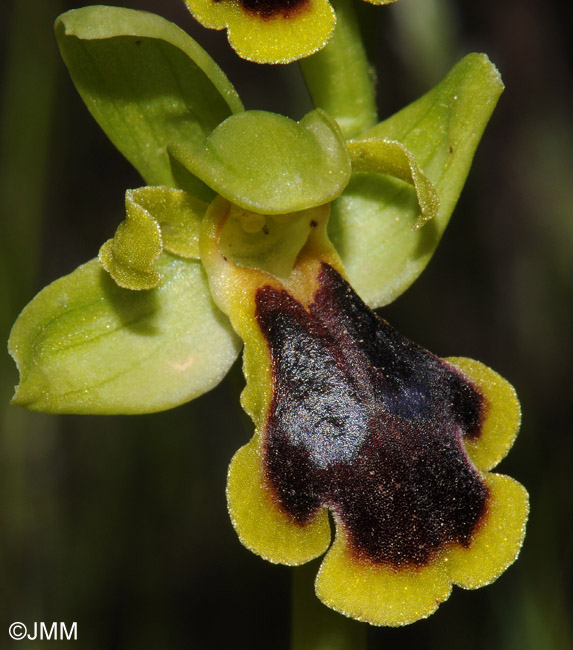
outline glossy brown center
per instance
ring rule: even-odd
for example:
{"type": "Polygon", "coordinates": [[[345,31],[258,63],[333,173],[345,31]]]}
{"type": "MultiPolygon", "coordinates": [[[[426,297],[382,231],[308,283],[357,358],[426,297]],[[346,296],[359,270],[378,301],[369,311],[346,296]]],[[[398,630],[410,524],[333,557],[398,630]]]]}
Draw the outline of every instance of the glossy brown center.
{"type": "Polygon", "coordinates": [[[271,352],[274,388],[265,431],[265,475],[278,505],[302,526],[310,520],[320,507],[328,506],[346,529],[351,549],[356,558],[394,566],[422,566],[431,561],[439,550],[452,543],[467,546],[486,510],[488,490],[465,453],[462,438],[479,436],[485,401],[479,391],[451,366],[405,338],[370,310],[334,268],[324,264],[319,275],[319,288],[308,311],[287,292],[265,285],[256,294],[256,318],[271,352]]]}

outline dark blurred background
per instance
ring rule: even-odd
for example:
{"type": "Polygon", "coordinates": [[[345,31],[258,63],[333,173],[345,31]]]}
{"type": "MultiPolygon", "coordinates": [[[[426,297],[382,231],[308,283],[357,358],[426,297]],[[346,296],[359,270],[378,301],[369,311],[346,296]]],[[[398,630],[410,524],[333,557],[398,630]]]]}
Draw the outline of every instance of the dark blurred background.
{"type": "MultiPolygon", "coordinates": [[[[570,23],[560,13],[558,1],[517,0],[469,2],[449,0],[403,0],[387,8],[360,6],[378,73],[381,117],[387,116],[428,89],[467,51],[485,51],[501,70],[507,88],[487,130],[449,229],[423,277],[382,314],[405,334],[441,356],[469,356],[487,363],[516,385],[523,407],[523,427],[515,446],[499,470],[520,480],[530,490],[532,511],[527,538],[518,562],[492,586],[471,593],[457,589],[433,617],[403,629],[369,629],[368,648],[564,650],[573,648],[572,625],[573,490],[571,484],[572,420],[573,144],[570,23]]],[[[234,451],[250,437],[250,425],[237,403],[243,380],[238,364],[219,388],[195,401],[165,414],[135,417],[47,417],[7,405],[18,377],[10,357],[0,356],[0,648],[37,648],[39,642],[9,642],[7,626],[14,621],[78,621],[78,642],[60,645],[84,650],[215,649],[285,650],[289,647],[291,570],[266,563],[240,546],[227,517],[224,492],[227,465],[234,451]]],[[[60,12],[90,3],[71,0],[3,0],[0,22],[1,81],[0,126],[0,339],[5,340],[18,312],[40,288],[95,255],[123,217],[124,189],[142,185],[138,176],[108,142],[82,104],[57,53],[51,25],[60,12]]],[[[228,74],[248,108],[271,109],[299,119],[310,107],[296,64],[276,69],[240,61],[228,47],[225,36],[196,26],[179,0],[137,0],[110,3],[155,11],[184,27],[207,49],[228,74]]]]}

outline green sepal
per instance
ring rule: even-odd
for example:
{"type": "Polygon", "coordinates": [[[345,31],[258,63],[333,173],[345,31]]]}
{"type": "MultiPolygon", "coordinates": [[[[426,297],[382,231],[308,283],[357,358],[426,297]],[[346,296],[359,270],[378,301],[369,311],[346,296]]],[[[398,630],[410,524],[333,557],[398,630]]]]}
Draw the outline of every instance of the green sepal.
{"type": "Polygon", "coordinates": [[[198,261],[184,260],[163,252],[158,263],[158,271],[164,280],[156,290],[134,292],[118,287],[95,259],[43,289],[23,311],[14,325],[9,342],[9,350],[19,368],[21,380],[12,402],[32,410],[54,413],[131,414],[161,411],[189,401],[213,388],[223,378],[238,355],[241,345],[227,319],[212,302],[203,269],[198,261]]]}
{"type": "Polygon", "coordinates": [[[348,152],[337,124],[322,110],[313,110],[298,123],[281,115],[260,111],[249,111],[230,117],[219,125],[198,149],[182,142],[169,148],[170,154],[194,175],[226,199],[245,209],[265,214],[279,214],[298,211],[324,204],[339,196],[349,181],[351,168],[348,152]]]}
{"type": "Polygon", "coordinates": [[[405,291],[421,273],[431,258],[447,225],[466,178],[479,140],[503,89],[499,72],[484,54],[470,54],[460,61],[440,84],[409,106],[360,136],[360,141],[375,138],[398,141],[412,153],[419,166],[438,191],[440,206],[438,214],[421,229],[411,229],[419,212],[417,196],[401,181],[379,175],[360,172],[354,174],[343,196],[334,203],[329,230],[330,236],[342,259],[351,284],[370,307],[375,308],[389,303],[405,291]]]}
{"type": "Polygon", "coordinates": [[[159,187],[147,187],[126,191],[126,219],[119,225],[113,238],[104,243],[99,252],[99,259],[102,265],[120,287],[135,290],[151,289],[159,285],[161,277],[155,268],[156,262],[163,249],[182,257],[199,259],[199,229],[201,220],[207,208],[207,204],[190,196],[184,191],[161,186],[159,187]]]}
{"type": "Polygon", "coordinates": [[[351,158],[353,172],[364,172],[385,174],[412,184],[416,192],[420,213],[412,227],[418,229],[438,214],[440,202],[437,190],[418,165],[414,155],[399,142],[377,138],[347,141],[347,144],[351,158]]]}
{"type": "Polygon", "coordinates": [[[55,29],[60,51],[75,84],[87,107],[113,143],[135,167],[149,185],[175,185],[166,149],[167,144],[181,141],[199,145],[214,128],[231,114],[243,110],[240,98],[222,71],[202,48],[189,36],[174,24],[151,13],[116,7],[92,6],[67,12],[56,20],[55,29]]]}

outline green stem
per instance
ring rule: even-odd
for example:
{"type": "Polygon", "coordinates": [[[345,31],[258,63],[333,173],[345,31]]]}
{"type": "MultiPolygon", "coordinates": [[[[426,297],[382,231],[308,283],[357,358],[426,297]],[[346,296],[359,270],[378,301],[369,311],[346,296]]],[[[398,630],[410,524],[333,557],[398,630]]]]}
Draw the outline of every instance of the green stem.
{"type": "Polygon", "coordinates": [[[315,595],[313,582],[319,567],[319,562],[313,562],[293,569],[291,650],[366,650],[366,625],[355,621],[333,611],[322,604],[315,595]]]}
{"type": "Polygon", "coordinates": [[[354,8],[351,0],[334,0],[337,22],[334,35],[323,50],[301,61],[301,66],[304,77],[315,106],[322,108],[336,119],[345,137],[350,138],[357,136],[377,123],[377,115],[375,91],[375,77],[367,58],[354,8]]]}

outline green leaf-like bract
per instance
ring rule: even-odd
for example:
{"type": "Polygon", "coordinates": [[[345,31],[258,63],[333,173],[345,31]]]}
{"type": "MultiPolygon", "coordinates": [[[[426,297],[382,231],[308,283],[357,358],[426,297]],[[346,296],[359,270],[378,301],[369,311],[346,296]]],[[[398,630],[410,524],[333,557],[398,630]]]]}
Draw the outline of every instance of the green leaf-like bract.
{"type": "Polygon", "coordinates": [[[213,388],[225,375],[239,353],[240,343],[225,317],[212,302],[200,262],[178,259],[164,252],[156,266],[163,280],[159,287],[150,291],[131,291],[118,287],[95,259],[45,288],[25,308],[14,325],[9,342],[9,349],[19,368],[20,380],[13,402],[32,410],[56,413],[130,414],[164,410],[186,402],[213,388]]]}
{"type": "Polygon", "coordinates": [[[464,183],[479,141],[503,88],[498,71],[484,54],[470,54],[458,63],[441,83],[411,105],[359,136],[359,140],[381,138],[401,142],[414,156],[417,163],[438,191],[440,210],[422,229],[412,229],[420,212],[415,192],[403,182],[379,174],[356,172],[344,194],[334,203],[329,233],[343,261],[351,284],[370,307],[375,308],[390,303],[410,286],[423,270],[431,258],[447,225],[464,183]]]}
{"type": "Polygon", "coordinates": [[[122,8],[92,6],[67,12],[57,19],[55,29],[61,53],[79,93],[93,116],[114,144],[136,168],[149,185],[176,186],[166,148],[169,143],[184,142],[198,145],[222,121],[233,113],[242,111],[242,104],[236,92],[222,71],[202,48],[189,36],[175,25],[154,14],[122,8]]]}
{"type": "Polygon", "coordinates": [[[261,111],[248,111],[232,116],[220,124],[199,148],[181,144],[170,147],[170,153],[195,176],[228,200],[245,209],[265,214],[281,214],[298,211],[324,204],[339,196],[349,181],[351,169],[349,155],[337,124],[323,110],[314,110],[298,122],[277,114],[261,111]]]}

